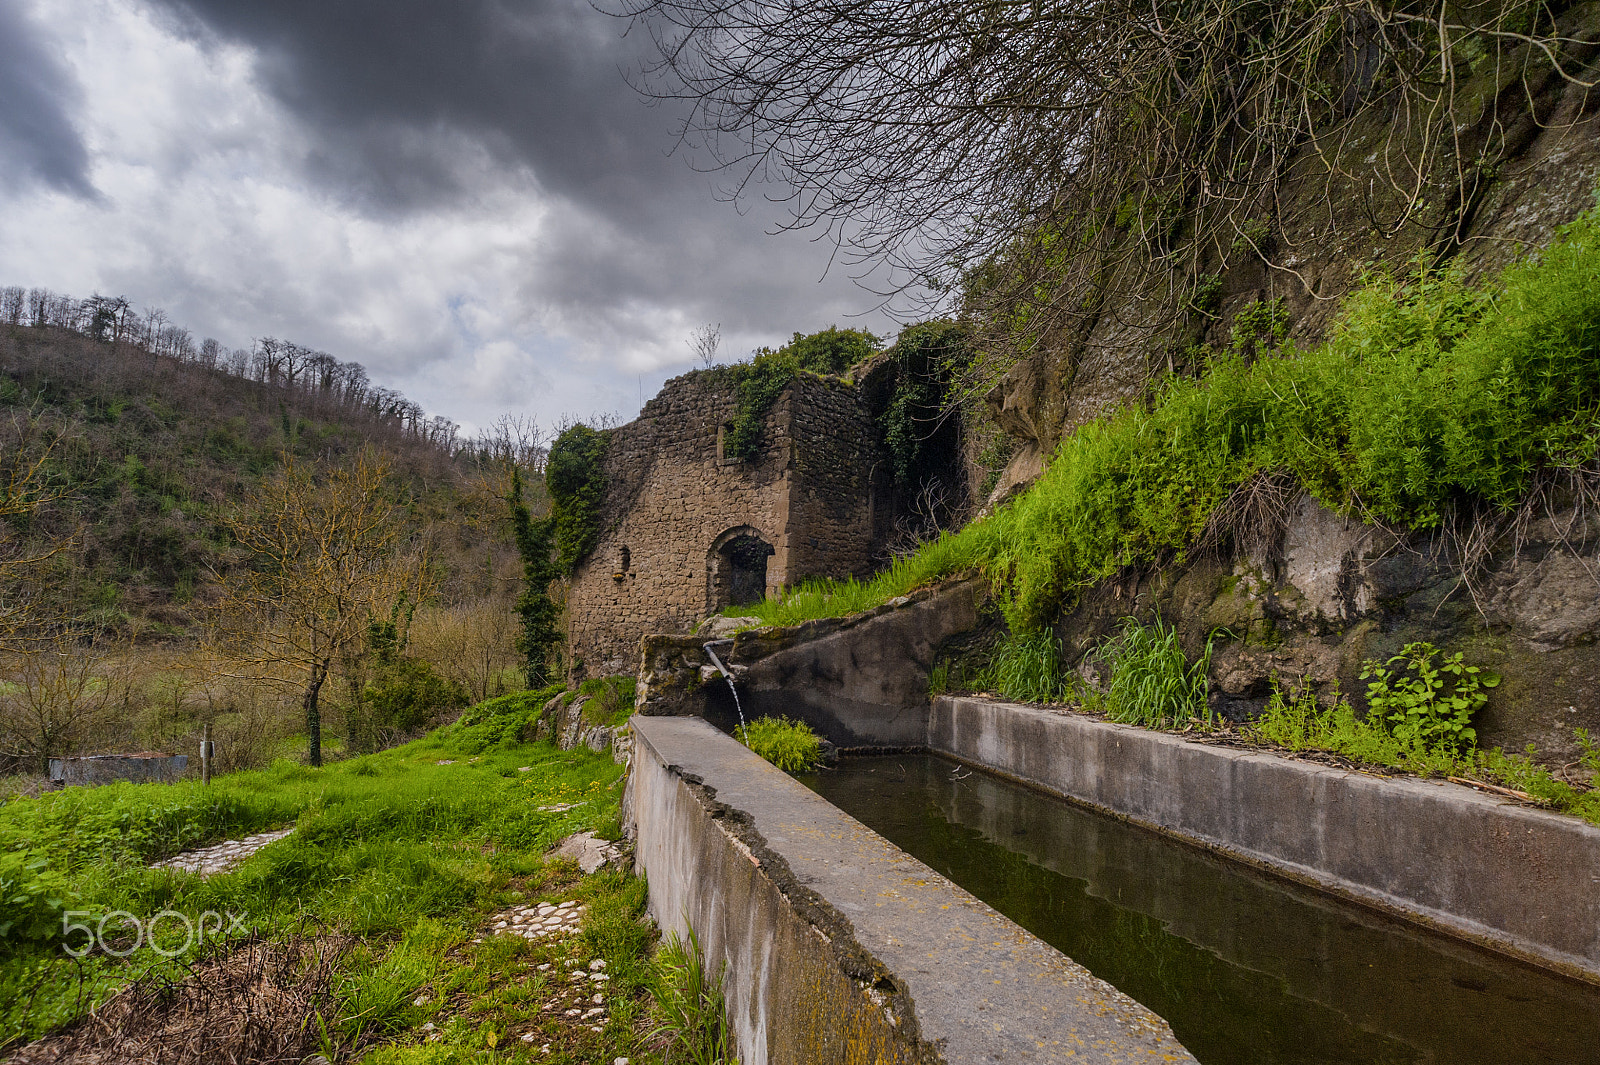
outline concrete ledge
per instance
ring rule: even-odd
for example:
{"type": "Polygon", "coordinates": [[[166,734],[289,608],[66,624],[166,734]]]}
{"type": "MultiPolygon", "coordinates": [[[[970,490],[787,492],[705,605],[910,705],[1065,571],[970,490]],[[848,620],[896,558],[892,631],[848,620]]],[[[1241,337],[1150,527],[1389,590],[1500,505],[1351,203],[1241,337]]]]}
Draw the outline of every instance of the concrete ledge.
{"type": "Polygon", "coordinates": [[[711,965],[726,962],[725,989],[741,1060],[747,1063],[880,1062],[1041,1062],[1106,1063],[1191,1061],[1165,1022],[696,717],[634,717],[636,744],[626,803],[637,858],[649,880],[651,912],[664,929],[694,928],[711,965]]]}
{"type": "Polygon", "coordinates": [[[933,701],[927,743],[936,750],[1294,878],[1584,979],[1600,982],[1600,828],[1569,818],[1509,803],[1460,786],[1403,778],[1381,778],[1271,755],[1190,742],[1171,735],[1033,707],[945,696],[933,701]]]}
{"type": "MultiPolygon", "coordinates": [[[[973,579],[924,590],[850,618],[812,620],[795,626],[765,626],[741,631],[718,654],[736,674],[744,712],[749,716],[783,715],[800,718],[837,746],[920,746],[924,742],[928,705],[928,678],[940,645],[977,627],[979,609],[989,593],[986,580],[973,579]]],[[[737,714],[724,679],[709,668],[702,646],[705,636],[651,636],[643,637],[638,705],[641,715],[700,715],[730,730],[737,714]]]]}

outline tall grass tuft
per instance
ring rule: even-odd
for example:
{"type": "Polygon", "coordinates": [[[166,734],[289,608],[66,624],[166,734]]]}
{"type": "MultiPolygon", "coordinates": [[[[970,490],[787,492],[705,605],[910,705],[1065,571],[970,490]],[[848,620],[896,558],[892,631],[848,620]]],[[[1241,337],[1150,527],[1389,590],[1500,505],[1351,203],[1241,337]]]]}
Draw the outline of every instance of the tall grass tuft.
{"type": "Polygon", "coordinates": [[[686,1062],[696,1065],[737,1065],[737,1058],[733,1055],[722,984],[722,970],[709,974],[695,930],[689,927],[687,941],[672,932],[657,955],[657,978],[652,989],[662,1021],[652,1034],[667,1041],[664,1059],[667,1063],[686,1062]]]}
{"type": "Polygon", "coordinates": [[[742,741],[753,751],[785,772],[795,773],[809,771],[821,762],[821,739],[803,722],[781,717],[766,717],[753,720],[742,731],[742,741]]]}
{"type": "Polygon", "coordinates": [[[1208,675],[1213,644],[1209,638],[1201,657],[1191,665],[1185,656],[1175,627],[1164,624],[1159,617],[1147,626],[1131,618],[1125,619],[1121,632],[1102,647],[1101,654],[1111,664],[1112,674],[1105,702],[1110,720],[1158,728],[1213,727],[1213,716],[1208,699],[1208,675]]]}
{"type": "Polygon", "coordinates": [[[1061,701],[1070,693],[1062,666],[1060,641],[1050,631],[1009,635],[999,646],[989,664],[977,677],[978,686],[1009,699],[1038,703],[1061,701]]]}

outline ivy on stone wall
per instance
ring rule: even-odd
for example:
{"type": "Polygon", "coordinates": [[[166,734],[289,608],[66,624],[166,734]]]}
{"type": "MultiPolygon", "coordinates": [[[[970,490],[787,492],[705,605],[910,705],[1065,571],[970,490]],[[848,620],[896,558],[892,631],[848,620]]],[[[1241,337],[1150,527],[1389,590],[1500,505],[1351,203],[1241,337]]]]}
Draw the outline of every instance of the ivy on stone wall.
{"type": "Polygon", "coordinates": [[[604,488],[603,460],[608,442],[606,435],[590,426],[579,424],[568,429],[555,440],[547,459],[546,482],[552,502],[552,516],[557,564],[561,573],[570,574],[592,551],[600,535],[600,503],[604,488]]]}
{"type": "Polygon", "coordinates": [[[760,452],[765,416],[781,394],[803,372],[837,375],[869,357],[877,350],[879,339],[869,332],[831,328],[809,335],[795,334],[790,343],[776,350],[764,348],[757,351],[752,361],[710,371],[731,378],[738,394],[733,424],[723,441],[723,454],[729,458],[752,459],[760,452]]]}

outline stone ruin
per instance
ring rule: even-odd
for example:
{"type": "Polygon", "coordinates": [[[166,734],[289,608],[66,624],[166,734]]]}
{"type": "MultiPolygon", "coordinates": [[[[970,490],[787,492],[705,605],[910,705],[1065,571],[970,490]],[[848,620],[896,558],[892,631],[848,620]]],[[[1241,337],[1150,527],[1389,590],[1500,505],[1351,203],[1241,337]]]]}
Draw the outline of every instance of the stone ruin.
{"type": "Polygon", "coordinates": [[[648,633],[689,633],[701,619],[731,606],[759,601],[770,593],[810,577],[864,577],[871,573],[893,517],[889,473],[881,458],[871,409],[860,388],[843,379],[802,373],[766,412],[759,452],[747,460],[727,455],[724,443],[735,418],[736,388],[729,375],[709,370],[670,380],[631,423],[612,430],[605,457],[600,540],[572,577],[568,593],[568,637],[574,677],[636,671],[642,636],[648,633]]]}

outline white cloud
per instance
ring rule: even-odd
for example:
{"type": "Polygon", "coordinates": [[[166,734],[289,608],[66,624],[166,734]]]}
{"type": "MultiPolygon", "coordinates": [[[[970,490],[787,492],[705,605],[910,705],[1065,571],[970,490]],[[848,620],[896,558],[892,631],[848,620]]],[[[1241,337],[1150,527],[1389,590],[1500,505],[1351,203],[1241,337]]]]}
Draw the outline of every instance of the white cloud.
{"type": "Polygon", "coordinates": [[[372,377],[470,428],[487,424],[506,408],[533,414],[548,425],[562,413],[631,412],[665,377],[689,367],[688,332],[705,321],[723,321],[731,358],[797,330],[829,325],[872,301],[838,276],[816,286],[826,253],[800,238],[764,238],[759,219],[721,218],[716,231],[666,250],[577,204],[544,193],[527,167],[498,160],[478,140],[454,128],[405,132],[454,170],[461,196],[404,211],[377,209],[307,176],[320,147],[257,79],[258,56],[246,47],[187,36],[133,0],[34,0],[33,23],[79,83],[77,118],[97,199],[34,186],[0,190],[0,283],[43,285],[77,295],[111,291],[167,310],[174,321],[238,347],[261,335],[282,335],[366,364],[372,377]],[[776,301],[791,321],[755,321],[788,277],[799,284],[776,301]]]}

